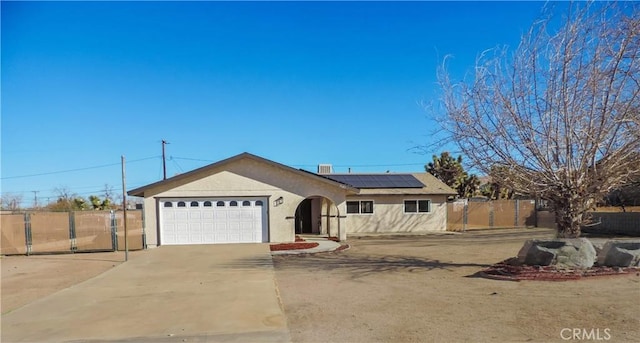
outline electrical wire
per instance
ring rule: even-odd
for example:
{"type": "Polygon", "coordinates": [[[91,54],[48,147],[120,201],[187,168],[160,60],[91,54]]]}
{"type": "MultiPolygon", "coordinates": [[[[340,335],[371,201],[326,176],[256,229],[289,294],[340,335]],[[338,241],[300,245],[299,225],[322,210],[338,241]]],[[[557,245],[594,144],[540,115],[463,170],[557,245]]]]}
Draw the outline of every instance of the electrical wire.
{"type": "MultiPolygon", "coordinates": [[[[21,175],[16,176],[0,177],[1,180],[11,179],[24,178],[40,176],[49,175],[59,174],[73,172],[109,167],[114,166],[121,165],[121,161],[117,163],[114,163],[95,166],[79,168],[66,170],[47,172],[39,173],[35,174],[21,175]]],[[[157,156],[147,157],[145,158],[128,161],[126,163],[132,163],[158,158],[162,156],[157,156]]]]}
{"type": "MultiPolygon", "coordinates": [[[[352,165],[333,165],[333,167],[343,168],[350,167],[358,168],[379,167],[387,167],[410,166],[423,166],[427,163],[415,163],[393,164],[374,164],[352,165]]],[[[171,156],[172,159],[183,160],[195,161],[208,162],[215,162],[217,161],[202,159],[179,157],[171,156]]],[[[296,167],[314,167],[317,165],[305,164],[298,164],[289,166],[296,167]]]]}

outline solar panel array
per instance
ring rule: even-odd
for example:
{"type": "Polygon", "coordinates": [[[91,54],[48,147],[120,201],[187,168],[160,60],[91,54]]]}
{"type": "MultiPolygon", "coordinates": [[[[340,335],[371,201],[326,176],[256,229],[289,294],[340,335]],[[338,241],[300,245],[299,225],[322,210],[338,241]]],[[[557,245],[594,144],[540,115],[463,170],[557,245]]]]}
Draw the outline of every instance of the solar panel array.
{"type": "Polygon", "coordinates": [[[364,189],[387,188],[420,188],[424,187],[424,184],[410,174],[328,174],[323,176],[327,177],[336,181],[350,185],[354,187],[364,189]]]}

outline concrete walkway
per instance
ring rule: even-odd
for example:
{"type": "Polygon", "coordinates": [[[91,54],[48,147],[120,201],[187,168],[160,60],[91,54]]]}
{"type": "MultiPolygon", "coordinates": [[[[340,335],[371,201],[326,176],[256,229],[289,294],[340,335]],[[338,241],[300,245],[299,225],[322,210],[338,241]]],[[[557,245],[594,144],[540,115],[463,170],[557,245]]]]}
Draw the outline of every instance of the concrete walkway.
{"type": "Polygon", "coordinates": [[[232,244],[218,245],[167,246],[149,250],[96,277],[36,301],[2,316],[1,342],[56,342],[79,341],[154,342],[290,342],[290,336],[277,291],[274,272],[268,244],[232,244]]]}
{"type": "Polygon", "coordinates": [[[274,251],[270,253],[273,255],[279,255],[302,254],[309,254],[323,252],[327,252],[334,251],[342,245],[334,241],[328,240],[327,238],[319,236],[304,236],[305,241],[309,243],[318,243],[317,247],[306,249],[286,250],[274,251]]]}

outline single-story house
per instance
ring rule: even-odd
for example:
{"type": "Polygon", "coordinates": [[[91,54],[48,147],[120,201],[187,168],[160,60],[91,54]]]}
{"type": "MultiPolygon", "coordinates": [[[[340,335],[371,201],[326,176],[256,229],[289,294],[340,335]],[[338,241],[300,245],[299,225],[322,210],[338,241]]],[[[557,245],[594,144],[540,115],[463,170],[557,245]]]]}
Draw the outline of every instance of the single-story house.
{"type": "Polygon", "coordinates": [[[242,243],[257,242],[293,242],[297,233],[330,235],[345,241],[349,233],[418,232],[446,231],[446,198],[456,192],[428,173],[398,174],[394,173],[374,174],[332,174],[329,165],[322,165],[318,173],[297,169],[248,153],[243,153],[155,183],[131,190],[127,194],[144,198],[146,242],[148,246],[186,244],[242,243]]]}

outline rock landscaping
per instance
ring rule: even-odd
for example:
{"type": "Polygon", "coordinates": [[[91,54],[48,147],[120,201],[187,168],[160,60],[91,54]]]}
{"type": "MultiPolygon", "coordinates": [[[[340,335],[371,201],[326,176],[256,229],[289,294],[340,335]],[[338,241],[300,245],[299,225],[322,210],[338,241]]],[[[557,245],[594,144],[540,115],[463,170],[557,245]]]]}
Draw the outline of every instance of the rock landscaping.
{"type": "Polygon", "coordinates": [[[523,280],[556,281],[581,279],[587,277],[633,274],[640,275],[640,241],[607,241],[601,249],[594,246],[591,241],[585,238],[577,239],[528,240],[520,250],[516,258],[511,258],[493,265],[481,271],[478,275],[494,279],[518,281],[523,280]]]}
{"type": "Polygon", "coordinates": [[[553,265],[560,269],[570,269],[574,268],[583,269],[591,268],[596,263],[596,251],[592,243],[587,238],[580,238],[576,239],[535,240],[527,240],[518,254],[518,259],[521,264],[545,266],[553,265]]]}
{"type": "Polygon", "coordinates": [[[640,267],[640,241],[608,241],[602,249],[599,255],[597,263],[602,266],[636,267],[640,267]]]}
{"type": "Polygon", "coordinates": [[[492,279],[515,281],[529,280],[542,281],[561,281],[576,280],[590,277],[623,275],[636,275],[640,276],[640,268],[636,267],[629,267],[625,268],[619,267],[595,266],[587,269],[559,269],[554,266],[526,265],[520,264],[517,258],[511,258],[493,265],[481,271],[476,275],[492,279]]]}

